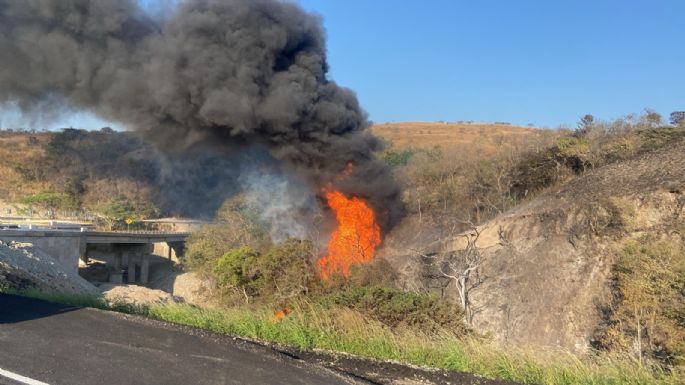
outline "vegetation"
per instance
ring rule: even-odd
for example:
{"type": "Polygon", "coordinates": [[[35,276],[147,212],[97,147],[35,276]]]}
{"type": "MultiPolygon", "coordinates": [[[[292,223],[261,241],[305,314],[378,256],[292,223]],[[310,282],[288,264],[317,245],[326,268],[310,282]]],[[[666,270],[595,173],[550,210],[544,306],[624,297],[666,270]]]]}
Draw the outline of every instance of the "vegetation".
{"type": "Polygon", "coordinates": [[[619,259],[614,268],[614,278],[615,298],[607,312],[607,323],[598,338],[603,347],[615,351],[622,351],[630,353],[640,362],[645,358],[650,358],[668,365],[685,365],[685,248],[679,241],[666,239],[658,240],[649,236],[645,236],[637,242],[631,241],[621,250],[619,259]]]}
{"type": "Polygon", "coordinates": [[[122,212],[135,218],[164,215],[212,215],[220,205],[224,197],[235,193],[233,160],[207,151],[176,156],[170,159],[164,156],[151,145],[130,132],[117,132],[105,127],[97,132],[67,128],[60,132],[24,133],[0,131],[0,155],[4,161],[0,166],[0,202],[20,204],[25,196],[45,194],[61,194],[74,198],[68,208],[77,215],[102,217],[105,226],[117,225],[122,212]]]}
{"type": "Polygon", "coordinates": [[[264,251],[271,245],[268,238],[266,225],[261,222],[255,208],[250,206],[244,196],[239,195],[225,201],[217,213],[213,223],[204,226],[190,237],[187,242],[184,264],[190,269],[204,273],[209,273],[213,271],[218,261],[223,255],[231,250],[246,247],[259,251],[264,251]]]}
{"type": "Polygon", "coordinates": [[[55,218],[57,210],[73,210],[77,208],[77,202],[74,196],[66,193],[52,192],[44,192],[25,197],[19,201],[21,203],[32,207],[36,206],[41,209],[47,211],[47,213],[50,218],[55,218]]]}
{"type": "Polygon", "coordinates": [[[102,298],[57,294],[49,294],[32,291],[22,294],[57,302],[142,315],[173,323],[192,326],[212,331],[283,344],[302,349],[321,349],[350,353],[365,357],[395,360],[408,363],[475,373],[486,377],[504,379],[530,384],[568,385],[575,384],[601,385],[606,384],[663,385],[682,384],[680,373],[652,372],[632,361],[610,355],[597,356],[593,361],[582,361],[572,355],[561,352],[546,352],[541,360],[529,351],[512,349],[502,350],[482,339],[462,338],[436,330],[428,332],[402,327],[392,328],[349,308],[328,307],[303,300],[292,304],[290,314],[279,320],[274,319],[272,311],[269,307],[242,306],[218,310],[208,310],[181,304],[154,304],[146,306],[136,306],[119,303],[107,303],[102,298]]]}
{"type": "Polygon", "coordinates": [[[99,214],[99,219],[105,223],[107,227],[111,230],[115,228],[131,228],[124,222],[128,219],[134,220],[133,227],[137,228],[141,227],[141,222],[135,220],[149,218],[155,216],[158,212],[157,208],[152,203],[143,201],[135,202],[121,195],[99,204],[94,207],[99,214]]]}
{"type": "Polygon", "coordinates": [[[316,284],[316,275],[313,264],[312,243],[295,239],[291,239],[282,244],[274,246],[264,253],[260,253],[249,247],[243,247],[229,251],[217,260],[212,271],[216,277],[219,288],[225,292],[242,294],[246,303],[255,298],[266,298],[271,300],[282,301],[305,294],[316,284]]]}
{"type": "MultiPolygon", "coordinates": [[[[401,157],[393,147],[378,155],[394,166],[396,177],[402,182],[405,202],[410,214],[417,215],[424,225],[432,224],[443,231],[437,232],[444,235],[445,231],[460,232],[472,225],[482,223],[505,211],[525,199],[529,199],[551,187],[603,165],[632,157],[648,151],[652,151],[685,136],[685,127],[663,124],[659,115],[649,109],[641,115],[631,115],[608,122],[599,121],[591,115],[586,115],[581,118],[575,131],[564,129],[546,132],[542,137],[529,136],[531,140],[522,142],[506,139],[499,141],[499,148],[495,151],[486,151],[493,142],[486,131],[466,146],[455,144],[451,146],[443,145],[430,148],[424,139],[422,146],[413,148],[408,145],[401,150],[412,156],[401,157]]],[[[391,138],[400,135],[390,131],[391,138]]]]}
{"type": "MultiPolygon", "coordinates": [[[[503,352],[468,327],[468,309],[432,294],[404,292],[395,286],[397,273],[383,258],[353,270],[350,278],[335,277],[323,283],[318,277],[315,260],[321,253],[311,241],[292,239],[276,244],[270,239],[268,225],[244,196],[235,195],[219,208],[215,220],[190,237],[183,263],[188,270],[198,272],[215,284],[222,308],[211,310],[176,304],[156,304],[142,307],[123,304],[106,304],[102,299],[89,297],[46,296],[62,302],[139,314],[167,321],[289,345],[303,349],[320,348],[463,371],[528,383],[563,384],[675,384],[682,377],[685,349],[685,264],[682,245],[662,239],[645,238],[624,246],[614,270],[613,301],[605,311],[606,323],[598,334],[595,355],[583,360],[566,353],[548,353],[543,362],[527,351],[503,352]]],[[[651,151],[685,136],[681,121],[666,126],[652,110],[604,123],[587,114],[581,118],[576,130],[559,130],[525,136],[526,140],[507,140],[477,126],[478,134],[488,145],[474,141],[465,146],[392,146],[377,155],[391,166],[403,186],[403,197],[409,212],[423,227],[432,227],[437,239],[469,229],[552,187],[602,165],[651,151]]],[[[23,202],[48,208],[77,207],[94,210],[112,226],[127,217],[140,218],[165,212],[160,165],[139,153],[151,150],[138,139],[106,130],[95,133],[67,130],[46,140],[31,141],[31,146],[41,146],[43,153],[35,154],[49,166],[16,170],[27,181],[42,181],[42,191],[24,198],[23,202]]],[[[629,203],[610,197],[610,222],[625,230],[633,226],[629,203]]],[[[30,292],[33,296],[47,297],[42,293],[30,292]]],[[[221,180],[219,172],[209,179],[221,180]]]]}

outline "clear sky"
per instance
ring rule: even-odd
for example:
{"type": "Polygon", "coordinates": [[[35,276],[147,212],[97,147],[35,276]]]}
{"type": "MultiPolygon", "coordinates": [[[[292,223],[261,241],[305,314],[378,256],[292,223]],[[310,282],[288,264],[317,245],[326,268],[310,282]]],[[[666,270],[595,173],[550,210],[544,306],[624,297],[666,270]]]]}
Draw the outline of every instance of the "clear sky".
{"type": "Polygon", "coordinates": [[[539,126],[574,125],[580,115],[591,113],[606,120],[650,107],[667,116],[671,111],[685,109],[685,0],[429,0],[299,0],[304,8],[322,15],[328,34],[328,48],[332,77],[338,82],[355,90],[372,120],[379,122],[414,120],[449,120],[507,121],[518,124],[534,123],[539,126]]]}
{"type": "MultiPolygon", "coordinates": [[[[614,118],[649,107],[667,116],[672,110],[685,110],[685,0],[406,0],[297,0],[306,10],[321,14],[327,32],[331,78],[355,91],[374,122],[418,120],[427,121],[447,120],[503,121],[540,126],[574,125],[580,115],[590,113],[601,119],[614,118]]],[[[104,123],[82,114],[68,114],[59,121],[60,125],[96,128],[104,123]]],[[[12,121],[12,116],[5,112],[4,121],[12,121]]]]}

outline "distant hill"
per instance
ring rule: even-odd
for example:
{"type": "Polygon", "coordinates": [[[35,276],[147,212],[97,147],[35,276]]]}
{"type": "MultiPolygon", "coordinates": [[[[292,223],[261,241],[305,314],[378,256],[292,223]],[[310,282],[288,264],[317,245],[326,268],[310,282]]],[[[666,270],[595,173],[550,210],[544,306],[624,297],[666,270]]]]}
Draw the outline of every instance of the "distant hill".
{"type": "Polygon", "coordinates": [[[412,122],[399,122],[397,123],[389,123],[377,124],[371,127],[371,131],[376,135],[392,144],[393,148],[398,150],[410,148],[424,149],[438,147],[444,148],[449,147],[455,148],[472,146],[477,143],[485,151],[489,153],[495,152],[497,148],[504,144],[512,145],[513,144],[541,140],[544,136],[549,135],[552,131],[528,127],[524,127],[504,124],[472,123],[412,122]]]}

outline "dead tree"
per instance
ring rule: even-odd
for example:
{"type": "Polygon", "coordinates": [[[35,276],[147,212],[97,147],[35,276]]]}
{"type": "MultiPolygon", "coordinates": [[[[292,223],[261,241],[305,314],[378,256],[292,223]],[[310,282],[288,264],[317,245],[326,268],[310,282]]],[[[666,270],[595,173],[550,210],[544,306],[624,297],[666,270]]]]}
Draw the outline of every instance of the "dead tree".
{"type": "Polygon", "coordinates": [[[431,264],[437,266],[439,273],[441,277],[448,278],[450,283],[453,282],[457,290],[459,302],[464,312],[464,320],[468,325],[472,325],[473,317],[475,313],[470,297],[471,292],[483,283],[483,277],[480,271],[484,259],[481,250],[477,245],[478,240],[481,234],[481,229],[470,223],[472,229],[457,236],[466,240],[466,244],[463,249],[438,253],[417,253],[423,258],[431,261],[431,264]]]}

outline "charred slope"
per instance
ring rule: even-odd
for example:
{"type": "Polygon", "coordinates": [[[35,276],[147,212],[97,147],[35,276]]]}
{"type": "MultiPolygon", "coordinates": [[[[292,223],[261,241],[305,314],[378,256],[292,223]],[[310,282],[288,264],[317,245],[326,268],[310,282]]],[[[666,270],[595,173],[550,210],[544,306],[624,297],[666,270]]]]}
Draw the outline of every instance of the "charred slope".
{"type": "MultiPolygon", "coordinates": [[[[578,349],[588,348],[597,332],[605,322],[615,294],[612,288],[616,263],[623,248],[630,242],[642,243],[645,237],[669,241],[682,247],[685,243],[683,232],[685,228],[685,141],[681,140],[653,152],[625,161],[604,166],[554,188],[532,200],[519,206],[479,227],[481,234],[477,245],[485,258],[479,273],[483,282],[470,292],[475,314],[473,320],[475,326],[482,331],[491,333],[499,341],[520,345],[550,346],[578,349]]],[[[440,277],[440,258],[464,248],[463,236],[445,241],[447,252],[437,253],[437,262],[416,257],[395,259],[395,263],[405,274],[405,286],[421,290],[441,290],[448,295],[457,295],[454,283],[440,277]]]]}

